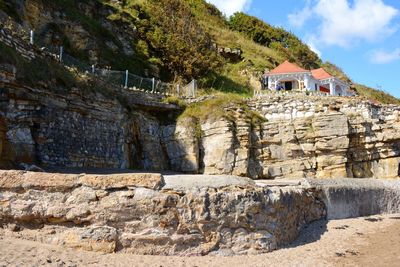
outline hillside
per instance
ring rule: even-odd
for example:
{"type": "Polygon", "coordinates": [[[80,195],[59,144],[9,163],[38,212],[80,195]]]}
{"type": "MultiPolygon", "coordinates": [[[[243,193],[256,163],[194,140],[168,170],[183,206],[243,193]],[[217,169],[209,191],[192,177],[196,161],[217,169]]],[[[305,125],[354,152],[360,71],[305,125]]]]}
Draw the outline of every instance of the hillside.
{"type": "Polygon", "coordinates": [[[67,53],[87,64],[101,66],[108,66],[119,71],[128,69],[130,73],[150,77],[156,77],[168,82],[189,81],[196,78],[199,82],[199,86],[207,92],[217,91],[238,93],[244,95],[251,95],[252,89],[263,71],[272,68],[287,59],[308,69],[324,66],[332,73],[352,83],[358,94],[372,100],[384,103],[400,103],[398,99],[384,93],[351,82],[350,78],[337,67],[328,62],[324,62],[297,37],[281,28],[274,27],[254,17],[239,12],[229,19],[225,18],[217,8],[203,0],[125,0],[121,1],[107,0],[51,0],[10,1],[0,0],[1,18],[8,25],[22,25],[22,29],[27,32],[31,29],[35,29],[35,43],[44,47],[56,47],[63,45],[67,53]],[[221,52],[229,50],[241,51],[240,55],[221,52]]]}

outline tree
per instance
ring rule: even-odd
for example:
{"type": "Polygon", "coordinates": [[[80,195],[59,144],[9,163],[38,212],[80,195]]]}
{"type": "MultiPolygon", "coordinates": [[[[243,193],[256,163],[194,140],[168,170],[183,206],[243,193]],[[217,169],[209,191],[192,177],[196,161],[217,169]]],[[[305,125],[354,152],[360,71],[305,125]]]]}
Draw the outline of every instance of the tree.
{"type": "Polygon", "coordinates": [[[189,80],[193,78],[197,78],[209,70],[218,66],[221,62],[219,57],[212,49],[212,42],[211,38],[201,27],[196,20],[186,2],[182,0],[150,0],[145,11],[148,13],[148,21],[144,20],[139,31],[142,35],[141,37],[145,39],[156,56],[161,59],[164,67],[176,78],[180,77],[189,80]]]}
{"type": "Polygon", "coordinates": [[[256,18],[240,12],[232,16],[229,21],[229,25],[231,29],[242,33],[256,42],[260,44],[276,50],[290,61],[294,61],[306,68],[310,69],[319,67],[322,63],[317,54],[313,52],[310,48],[294,35],[281,28],[274,27],[256,18]]]}

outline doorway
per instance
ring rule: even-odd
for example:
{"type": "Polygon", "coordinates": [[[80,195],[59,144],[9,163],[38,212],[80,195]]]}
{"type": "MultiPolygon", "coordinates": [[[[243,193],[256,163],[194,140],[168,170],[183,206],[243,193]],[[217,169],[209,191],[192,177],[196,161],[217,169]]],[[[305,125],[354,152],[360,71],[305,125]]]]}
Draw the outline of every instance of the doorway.
{"type": "Polygon", "coordinates": [[[285,82],[285,90],[292,90],[293,88],[293,82],[291,81],[287,81],[289,82],[285,82]]]}

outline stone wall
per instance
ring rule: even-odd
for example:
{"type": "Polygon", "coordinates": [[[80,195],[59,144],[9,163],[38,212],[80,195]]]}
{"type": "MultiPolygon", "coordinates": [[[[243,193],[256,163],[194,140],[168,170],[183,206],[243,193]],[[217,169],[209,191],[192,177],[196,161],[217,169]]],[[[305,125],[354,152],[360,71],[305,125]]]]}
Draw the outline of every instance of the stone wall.
{"type": "Polygon", "coordinates": [[[94,251],[111,252],[119,251],[136,254],[193,256],[210,254],[214,255],[257,254],[268,252],[294,240],[303,226],[326,215],[324,205],[318,198],[320,193],[311,188],[299,186],[282,188],[257,186],[246,181],[242,186],[227,185],[219,187],[192,187],[186,190],[181,190],[174,188],[164,189],[163,177],[158,174],[90,175],[75,175],[25,172],[19,171],[0,171],[0,231],[10,229],[16,236],[41,242],[94,251]]]}
{"type": "Polygon", "coordinates": [[[315,187],[319,191],[323,191],[320,199],[324,201],[327,211],[327,219],[342,219],[367,216],[379,214],[394,214],[400,212],[400,184],[398,180],[357,179],[347,179],[323,180],[317,180],[313,179],[307,180],[311,187],[315,187]]]}
{"type": "Polygon", "coordinates": [[[0,87],[0,118],[1,166],[23,163],[33,163],[45,166],[118,168],[131,168],[149,170],[171,170],[180,172],[214,174],[230,174],[260,179],[317,177],[318,178],[367,177],[390,178],[398,177],[400,160],[400,106],[380,106],[360,101],[356,98],[282,97],[254,99],[249,101],[249,107],[266,118],[265,122],[250,122],[241,108],[229,107],[226,112],[231,114],[230,119],[207,120],[200,123],[191,118],[174,121],[174,108],[135,93],[125,92],[123,96],[130,107],[130,111],[116,100],[111,100],[100,95],[80,93],[77,88],[66,94],[53,93],[45,89],[36,89],[3,82],[0,87]]]}

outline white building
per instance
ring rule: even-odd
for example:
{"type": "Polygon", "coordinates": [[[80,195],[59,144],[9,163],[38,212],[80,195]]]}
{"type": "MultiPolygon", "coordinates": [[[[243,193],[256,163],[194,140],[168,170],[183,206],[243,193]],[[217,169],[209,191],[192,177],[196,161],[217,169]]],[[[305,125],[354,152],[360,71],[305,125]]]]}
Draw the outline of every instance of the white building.
{"type": "Polygon", "coordinates": [[[303,69],[295,64],[286,61],[265,75],[268,77],[268,84],[267,88],[270,90],[287,90],[308,91],[312,91],[334,96],[351,96],[355,94],[350,90],[350,86],[346,83],[328,73],[327,71],[322,68],[310,71],[303,69]]]}

